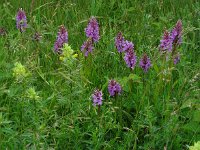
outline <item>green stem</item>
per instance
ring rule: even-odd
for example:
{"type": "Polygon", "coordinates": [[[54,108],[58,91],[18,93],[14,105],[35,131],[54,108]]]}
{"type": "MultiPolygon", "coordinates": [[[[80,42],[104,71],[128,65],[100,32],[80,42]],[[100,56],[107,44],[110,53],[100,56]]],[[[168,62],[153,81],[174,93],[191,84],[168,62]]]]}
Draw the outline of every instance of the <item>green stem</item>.
{"type": "Polygon", "coordinates": [[[98,115],[100,118],[100,105],[98,105],[98,115]]]}
{"type": "Polygon", "coordinates": [[[144,104],[146,93],[146,89],[145,85],[146,87],[145,78],[145,73],[143,71],[143,93],[142,102],[140,104],[141,107],[140,108],[144,107],[146,105],[144,104]]]}

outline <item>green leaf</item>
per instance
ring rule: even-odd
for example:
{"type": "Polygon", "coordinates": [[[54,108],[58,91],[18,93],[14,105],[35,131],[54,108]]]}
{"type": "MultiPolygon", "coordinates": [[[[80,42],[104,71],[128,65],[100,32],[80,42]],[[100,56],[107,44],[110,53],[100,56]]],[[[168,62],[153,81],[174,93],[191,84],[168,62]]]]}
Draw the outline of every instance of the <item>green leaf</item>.
{"type": "Polygon", "coordinates": [[[105,83],[102,87],[102,91],[104,91],[105,88],[107,88],[109,80],[108,82],[108,78],[107,81],[105,83]]]}
{"type": "Polygon", "coordinates": [[[186,101],[185,101],[180,108],[181,109],[188,108],[189,106],[189,109],[192,105],[192,100],[190,99],[186,101]]]}
{"type": "Polygon", "coordinates": [[[197,108],[199,101],[200,100],[193,99],[189,99],[184,102],[183,103],[181,107],[179,108],[181,109],[188,108],[192,108],[194,105],[197,109],[198,107],[197,108]]]}
{"type": "Polygon", "coordinates": [[[197,110],[193,112],[193,121],[200,122],[200,110],[197,110]]]}
{"type": "Polygon", "coordinates": [[[119,82],[123,88],[123,91],[129,92],[129,83],[128,85],[129,78],[128,77],[125,77],[118,79],[119,82]]]}
{"type": "Polygon", "coordinates": [[[154,64],[153,66],[154,70],[158,73],[159,72],[159,68],[158,68],[157,64],[154,64]]]}
{"type": "Polygon", "coordinates": [[[127,9],[127,12],[131,12],[135,10],[135,7],[129,7],[131,8],[127,9]]]}
{"type": "Polygon", "coordinates": [[[188,123],[183,126],[182,128],[187,131],[192,132],[200,133],[200,127],[198,122],[197,122],[192,121],[188,123]]]}
{"type": "Polygon", "coordinates": [[[140,77],[135,74],[130,74],[127,78],[126,76],[122,78],[118,78],[117,81],[119,81],[119,82],[122,86],[124,91],[129,92],[130,90],[130,84],[129,83],[131,79],[132,81],[130,82],[140,82],[140,77]]]}
{"type": "Polygon", "coordinates": [[[134,81],[132,82],[139,82],[141,77],[137,76],[139,75],[134,74],[130,74],[128,78],[130,81],[130,79],[134,81]]]}

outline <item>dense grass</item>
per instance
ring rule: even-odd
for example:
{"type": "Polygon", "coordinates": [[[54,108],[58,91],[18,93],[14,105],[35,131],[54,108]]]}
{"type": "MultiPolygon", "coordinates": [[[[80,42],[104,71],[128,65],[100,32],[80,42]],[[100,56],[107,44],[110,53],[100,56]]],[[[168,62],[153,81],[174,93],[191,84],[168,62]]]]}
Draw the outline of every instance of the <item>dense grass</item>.
{"type": "Polygon", "coordinates": [[[166,0],[162,1],[150,0],[143,0],[121,1],[116,0],[66,1],[34,0],[22,1],[13,0],[2,2],[0,10],[1,22],[0,27],[6,28],[6,35],[1,36],[0,72],[0,149],[157,149],[188,149],[188,146],[200,140],[200,81],[200,50],[200,2],[196,0],[166,0]],[[139,59],[145,51],[150,56],[153,65],[148,73],[144,75],[143,71],[138,66],[131,72],[119,55],[114,45],[114,39],[119,31],[123,31],[125,38],[135,43],[135,51],[139,59]],[[179,18],[183,23],[183,42],[179,49],[181,56],[181,62],[174,66],[164,60],[160,54],[158,48],[164,29],[172,29],[179,18]],[[59,61],[59,56],[52,51],[58,29],[62,23],[67,27],[69,35],[69,43],[79,56],[77,60],[70,65],[59,61]],[[86,38],[84,30],[91,16],[96,16],[100,25],[100,41],[95,46],[95,50],[86,60],[79,49],[86,38]],[[22,35],[16,28],[15,15],[20,6],[26,11],[29,27],[22,35]],[[115,79],[122,85],[123,93],[115,99],[110,97],[107,90],[108,79],[115,79]],[[91,94],[95,88],[103,89],[104,99],[100,114],[97,114],[97,108],[92,105],[91,94]],[[19,82],[13,75],[13,68],[16,61],[25,66],[28,76],[19,82]],[[43,39],[39,42],[33,41],[32,37],[35,32],[40,32],[43,39]],[[40,98],[31,97],[30,88],[34,88],[40,98]]]}

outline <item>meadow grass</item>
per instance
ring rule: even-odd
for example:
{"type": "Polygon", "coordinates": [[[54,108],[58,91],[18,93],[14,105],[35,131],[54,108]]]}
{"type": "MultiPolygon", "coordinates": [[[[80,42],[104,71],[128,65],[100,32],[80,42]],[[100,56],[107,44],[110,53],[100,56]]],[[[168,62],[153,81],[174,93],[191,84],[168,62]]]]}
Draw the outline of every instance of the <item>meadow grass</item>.
{"type": "Polygon", "coordinates": [[[1,50],[0,59],[0,149],[146,149],[186,149],[195,142],[200,141],[200,81],[200,50],[200,2],[196,0],[165,0],[161,1],[151,0],[135,0],[129,1],[107,0],[76,0],[60,1],[40,0],[9,0],[5,0],[0,4],[1,28],[5,29],[6,34],[1,36],[0,41],[1,50]],[[177,65],[172,65],[163,58],[158,49],[164,29],[172,29],[179,18],[183,22],[183,42],[179,49],[181,60],[177,65]],[[63,25],[68,29],[69,39],[68,43],[79,57],[71,63],[64,63],[59,60],[59,56],[53,52],[53,48],[59,25],[63,25]],[[114,41],[115,37],[119,31],[123,32],[125,38],[134,43],[138,60],[136,68],[131,72],[115,48],[114,41]],[[100,41],[96,43],[93,53],[85,59],[80,48],[86,38],[84,30],[91,16],[95,16],[99,23],[100,29],[100,41]],[[16,26],[15,16],[19,8],[23,8],[27,15],[28,27],[25,32],[20,33],[16,26]],[[114,98],[110,97],[107,86],[110,79],[116,79],[122,86],[122,94],[114,98]],[[92,105],[91,95],[96,87],[103,91],[103,104],[99,113],[97,108],[92,105]],[[138,63],[144,52],[148,54],[152,62],[152,66],[145,75],[138,63]],[[13,72],[16,62],[21,63],[25,68],[23,76],[14,77],[13,72]],[[42,36],[41,41],[37,42],[32,39],[35,32],[39,32],[42,36]]]}

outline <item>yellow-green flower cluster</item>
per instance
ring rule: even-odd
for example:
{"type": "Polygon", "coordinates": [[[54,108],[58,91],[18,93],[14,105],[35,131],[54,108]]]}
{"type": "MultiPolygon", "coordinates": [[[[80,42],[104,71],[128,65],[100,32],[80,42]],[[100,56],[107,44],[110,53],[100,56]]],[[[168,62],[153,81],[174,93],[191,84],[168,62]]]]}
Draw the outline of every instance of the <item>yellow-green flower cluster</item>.
{"type": "Polygon", "coordinates": [[[62,51],[62,53],[59,59],[62,61],[67,62],[68,62],[68,63],[73,61],[74,59],[78,57],[78,54],[74,54],[74,52],[72,48],[71,49],[71,45],[70,47],[69,45],[65,43],[63,46],[62,51]]]}
{"type": "Polygon", "coordinates": [[[193,145],[195,146],[191,146],[190,145],[189,150],[200,150],[200,141],[198,141],[198,142],[193,145]]]}
{"type": "Polygon", "coordinates": [[[24,79],[24,78],[28,76],[28,73],[26,69],[20,62],[16,62],[14,65],[15,67],[13,69],[13,75],[16,79],[17,80],[19,81],[24,79]]]}
{"type": "Polygon", "coordinates": [[[33,100],[37,100],[41,97],[39,97],[37,91],[36,93],[35,88],[31,87],[32,88],[29,88],[26,92],[28,98],[33,100]]]}

